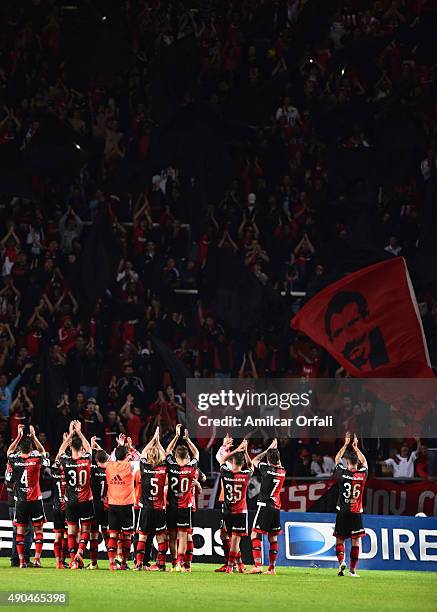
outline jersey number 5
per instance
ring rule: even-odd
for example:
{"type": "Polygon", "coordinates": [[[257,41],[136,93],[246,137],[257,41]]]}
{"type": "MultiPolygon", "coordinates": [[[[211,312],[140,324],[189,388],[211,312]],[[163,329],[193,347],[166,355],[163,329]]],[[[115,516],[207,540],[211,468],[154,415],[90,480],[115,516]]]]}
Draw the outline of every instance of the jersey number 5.
{"type": "Polygon", "coordinates": [[[150,495],[153,496],[157,496],[158,492],[158,478],[152,477],[150,479],[150,495]]]}

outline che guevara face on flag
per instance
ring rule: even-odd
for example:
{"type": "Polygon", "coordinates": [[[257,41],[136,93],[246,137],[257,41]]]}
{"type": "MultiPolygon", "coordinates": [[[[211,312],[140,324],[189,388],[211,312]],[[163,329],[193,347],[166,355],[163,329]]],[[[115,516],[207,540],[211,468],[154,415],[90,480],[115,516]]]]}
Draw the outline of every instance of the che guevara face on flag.
{"type": "Polygon", "coordinates": [[[325,349],[351,374],[356,377],[391,378],[423,378],[434,377],[429,361],[425,339],[414,293],[405,263],[400,256],[358,270],[329,285],[314,296],[301,308],[291,322],[293,327],[301,331],[325,349]]]}
{"type": "Polygon", "coordinates": [[[335,352],[340,354],[356,368],[362,371],[372,370],[389,362],[384,339],[381,329],[372,325],[367,301],[362,293],[349,291],[339,291],[332,297],[327,306],[325,314],[325,329],[329,342],[335,352]]]}

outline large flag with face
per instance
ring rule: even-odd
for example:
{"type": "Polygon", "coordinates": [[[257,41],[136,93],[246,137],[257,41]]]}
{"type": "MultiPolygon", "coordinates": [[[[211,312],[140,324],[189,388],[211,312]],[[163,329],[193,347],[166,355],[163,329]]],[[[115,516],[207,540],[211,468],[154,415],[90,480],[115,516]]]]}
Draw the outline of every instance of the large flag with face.
{"type": "Polygon", "coordinates": [[[401,256],[360,269],[330,285],[318,293],[304,305],[291,322],[292,327],[303,332],[318,344],[322,346],[353,376],[363,378],[429,378],[434,377],[430,364],[426,342],[415,296],[405,261],[401,256]]]}

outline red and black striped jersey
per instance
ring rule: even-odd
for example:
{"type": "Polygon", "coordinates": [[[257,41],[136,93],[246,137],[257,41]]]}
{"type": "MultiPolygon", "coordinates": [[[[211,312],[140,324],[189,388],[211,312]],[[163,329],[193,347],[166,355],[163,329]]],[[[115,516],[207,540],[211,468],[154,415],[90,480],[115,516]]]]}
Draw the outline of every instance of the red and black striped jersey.
{"type": "Polygon", "coordinates": [[[107,505],[107,488],[106,471],[106,467],[97,465],[97,463],[91,463],[91,488],[92,492],[93,500],[95,504],[102,504],[105,508],[107,505]]]}
{"type": "Polygon", "coordinates": [[[74,459],[69,455],[65,453],[60,456],[60,462],[64,469],[66,485],[65,502],[82,502],[92,500],[91,479],[91,464],[92,462],[91,453],[83,453],[80,458],[74,459]]]}
{"type": "Polygon", "coordinates": [[[12,509],[15,505],[14,490],[15,484],[12,479],[12,466],[7,462],[6,469],[5,478],[7,490],[8,502],[8,506],[12,509]]]}
{"type": "Polygon", "coordinates": [[[60,511],[58,510],[65,511],[65,491],[66,487],[64,470],[59,462],[54,462],[51,468],[52,488],[53,510],[60,511]]]}
{"type": "Polygon", "coordinates": [[[192,507],[193,499],[192,486],[196,475],[197,463],[197,459],[192,459],[189,463],[184,466],[180,466],[176,461],[173,455],[167,455],[166,460],[166,464],[168,468],[168,486],[167,505],[172,508],[187,508],[192,507]]]}
{"type": "MultiPolygon", "coordinates": [[[[196,486],[194,485],[193,484],[192,495],[192,511],[195,512],[197,511],[199,492],[196,486]]],[[[206,476],[198,467],[195,472],[195,478],[200,484],[200,482],[204,482],[206,480],[206,476]]]]}
{"type": "Polygon", "coordinates": [[[49,460],[43,455],[36,451],[35,451],[24,457],[20,452],[9,455],[8,462],[12,469],[11,478],[15,483],[14,490],[14,499],[20,501],[33,501],[42,499],[40,484],[40,478],[41,466],[49,466],[49,460]]]}
{"type": "Polygon", "coordinates": [[[140,506],[142,507],[158,509],[165,509],[166,500],[165,499],[165,487],[167,476],[167,466],[163,465],[153,466],[147,462],[143,457],[140,461],[141,491],[140,506]]]}
{"type": "Polygon", "coordinates": [[[141,488],[142,490],[141,483],[141,478],[140,469],[137,469],[134,473],[134,495],[135,499],[134,504],[134,509],[137,510],[140,508],[141,500],[141,488]]]}
{"type": "Polygon", "coordinates": [[[245,469],[235,472],[226,463],[221,466],[220,470],[224,493],[223,510],[226,513],[234,514],[245,513],[247,512],[247,491],[250,479],[253,473],[253,469],[245,469]]]}
{"type": "Polygon", "coordinates": [[[281,467],[269,464],[265,462],[260,462],[257,468],[261,476],[261,486],[258,501],[275,508],[280,509],[281,507],[280,493],[285,481],[286,471],[281,467]]]}
{"type": "Polygon", "coordinates": [[[363,512],[362,506],[365,483],[368,475],[368,469],[363,467],[356,470],[349,470],[340,463],[336,466],[334,474],[338,481],[339,492],[337,506],[337,511],[346,512],[359,513],[363,512]]]}

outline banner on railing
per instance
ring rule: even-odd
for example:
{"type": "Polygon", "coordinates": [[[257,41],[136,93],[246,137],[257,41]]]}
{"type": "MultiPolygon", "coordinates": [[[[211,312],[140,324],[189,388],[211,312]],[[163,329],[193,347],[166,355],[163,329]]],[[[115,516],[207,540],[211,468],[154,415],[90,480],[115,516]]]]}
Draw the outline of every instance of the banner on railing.
{"type": "MultiPolygon", "coordinates": [[[[437,482],[433,481],[407,482],[397,482],[393,480],[370,478],[367,482],[364,503],[364,511],[369,514],[414,516],[418,513],[423,513],[429,516],[437,516],[437,482]]],[[[317,481],[297,481],[284,487],[281,496],[282,508],[287,511],[294,512],[323,511],[333,511],[335,507],[336,487],[336,481],[332,479],[317,481]]]]}
{"type": "MultiPolygon", "coordinates": [[[[359,566],[363,569],[388,570],[392,569],[437,571],[437,519],[409,517],[364,515],[363,519],[366,535],[360,542],[361,550],[359,566]]],[[[283,532],[279,539],[278,565],[285,566],[322,567],[335,568],[338,564],[335,553],[335,539],[333,532],[336,515],[323,513],[305,513],[283,512],[281,517],[283,532]]],[[[346,559],[349,554],[349,541],[347,541],[346,559]]]]}

